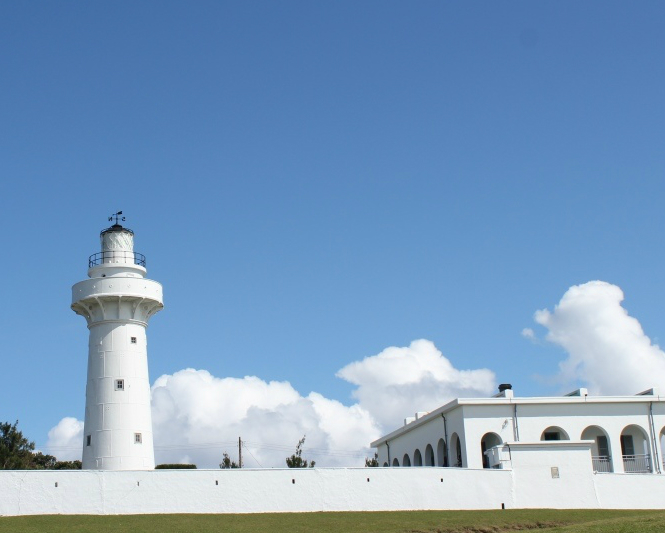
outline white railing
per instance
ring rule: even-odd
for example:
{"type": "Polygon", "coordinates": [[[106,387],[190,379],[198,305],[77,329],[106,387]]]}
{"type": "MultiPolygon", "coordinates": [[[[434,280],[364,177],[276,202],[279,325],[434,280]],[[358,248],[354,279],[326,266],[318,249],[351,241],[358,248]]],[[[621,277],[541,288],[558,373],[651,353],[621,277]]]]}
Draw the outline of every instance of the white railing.
{"type": "Polygon", "coordinates": [[[611,461],[611,456],[592,456],[593,471],[600,472],[609,473],[613,471],[611,461]]]}
{"type": "Polygon", "coordinates": [[[625,472],[632,473],[647,473],[651,472],[650,456],[647,453],[642,455],[624,455],[623,458],[624,468],[625,472]]]}

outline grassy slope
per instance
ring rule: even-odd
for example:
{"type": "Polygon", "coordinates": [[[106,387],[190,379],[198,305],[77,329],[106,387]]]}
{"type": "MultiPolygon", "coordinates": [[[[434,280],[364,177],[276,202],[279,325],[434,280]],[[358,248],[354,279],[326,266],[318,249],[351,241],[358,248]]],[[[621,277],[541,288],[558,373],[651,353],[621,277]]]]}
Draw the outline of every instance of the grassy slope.
{"type": "Polygon", "coordinates": [[[368,532],[395,533],[399,532],[446,533],[496,533],[532,530],[573,533],[652,533],[665,531],[665,511],[545,510],[508,510],[504,511],[457,511],[341,513],[264,514],[242,515],[144,515],[122,516],[41,516],[0,518],[0,533],[73,533],[94,531],[100,533],[189,533],[228,532],[239,533],[265,531],[272,533],[326,532],[364,533],[368,532]]]}

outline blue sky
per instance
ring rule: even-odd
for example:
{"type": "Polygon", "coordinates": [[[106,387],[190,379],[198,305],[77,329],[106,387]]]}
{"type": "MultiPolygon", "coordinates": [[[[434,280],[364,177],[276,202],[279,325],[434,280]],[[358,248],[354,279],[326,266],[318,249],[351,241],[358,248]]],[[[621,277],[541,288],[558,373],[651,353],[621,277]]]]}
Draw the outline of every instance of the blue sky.
{"type": "Polygon", "coordinates": [[[148,327],[151,379],[190,367],[207,370],[212,376],[287,381],[303,396],[312,391],[351,406],[354,385],[334,375],[346,365],[422,338],[430,340],[457,369],[492,369],[498,382],[512,382],[519,395],[558,394],[563,384],[555,378],[566,349],[543,340],[545,329],[534,322],[534,311],[555,306],[570,287],[598,279],[622,287],[624,305],[654,343],[664,338],[663,228],[665,89],[665,6],[659,2],[194,2],[140,2],[131,3],[28,2],[0,4],[0,151],[4,231],[3,386],[0,392],[0,420],[18,420],[25,433],[39,444],[62,416],[83,417],[88,333],[84,321],[70,310],[70,286],[86,277],[88,255],[98,252],[98,234],[113,211],[123,210],[136,236],[136,250],[147,255],[148,276],[164,284],[165,308],[148,327]],[[530,342],[520,332],[531,327],[540,341],[530,342]]]}

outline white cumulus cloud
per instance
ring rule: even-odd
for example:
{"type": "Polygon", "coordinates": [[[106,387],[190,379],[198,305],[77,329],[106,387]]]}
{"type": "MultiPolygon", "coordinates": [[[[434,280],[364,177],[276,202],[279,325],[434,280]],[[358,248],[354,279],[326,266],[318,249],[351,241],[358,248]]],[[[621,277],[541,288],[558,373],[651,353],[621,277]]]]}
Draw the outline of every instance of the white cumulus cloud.
{"type": "Polygon", "coordinates": [[[83,422],[73,417],[65,417],[58,422],[48,433],[48,437],[45,452],[55,456],[60,460],[81,460],[83,437],[83,422]]]}
{"type": "Polygon", "coordinates": [[[379,354],[348,364],[336,375],[357,386],[352,396],[358,399],[360,406],[370,412],[383,427],[394,429],[405,416],[412,416],[417,411],[430,411],[457,397],[488,396],[494,389],[496,380],[493,372],[487,369],[459,370],[441,353],[431,341],[422,339],[413,341],[408,347],[388,347],[379,354]]]}
{"type": "Polygon", "coordinates": [[[665,389],[665,353],[648,338],[637,319],[631,317],[622,305],[624,295],[620,287],[601,281],[593,281],[571,287],[552,311],[546,309],[535,312],[535,321],[549,330],[545,339],[563,347],[569,355],[560,364],[560,378],[565,381],[583,381],[595,394],[633,394],[654,386],[665,389]]]}
{"type": "Polygon", "coordinates": [[[362,465],[364,456],[369,455],[368,443],[380,435],[380,430],[369,413],[357,405],[347,407],[337,401],[328,399],[315,392],[303,397],[287,382],[266,382],[256,377],[234,378],[218,378],[203,370],[186,369],[157,379],[152,389],[152,403],[154,435],[157,462],[183,462],[185,454],[201,466],[216,467],[220,461],[222,452],[227,451],[232,458],[237,458],[237,438],[241,437],[247,443],[243,462],[249,466],[285,466],[285,458],[294,452],[297,442],[303,435],[307,435],[303,456],[314,460],[321,465],[362,465]]]}

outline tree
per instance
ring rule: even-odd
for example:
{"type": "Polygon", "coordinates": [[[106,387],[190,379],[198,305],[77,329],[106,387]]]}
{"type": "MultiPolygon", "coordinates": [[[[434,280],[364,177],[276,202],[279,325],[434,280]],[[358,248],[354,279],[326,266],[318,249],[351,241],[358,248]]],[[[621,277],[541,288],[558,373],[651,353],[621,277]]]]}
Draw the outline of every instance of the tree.
{"type": "Polygon", "coordinates": [[[231,460],[228,453],[224,451],[223,455],[223,459],[219,466],[221,469],[238,468],[239,468],[238,464],[231,460]]]}
{"type": "Polygon", "coordinates": [[[375,453],[373,458],[365,458],[365,467],[378,467],[379,465],[378,457],[378,453],[375,453]]]}
{"type": "Polygon", "coordinates": [[[41,452],[33,453],[32,463],[31,467],[34,469],[55,469],[55,465],[58,463],[57,458],[51,455],[45,454],[41,452]]]}
{"type": "Polygon", "coordinates": [[[58,461],[56,457],[40,452],[34,452],[35,444],[22,435],[22,432],[17,429],[18,420],[13,425],[8,422],[0,423],[0,469],[10,470],[21,469],[46,469],[51,470],[82,469],[82,464],[80,460],[68,461],[58,461]]]}
{"type": "Polygon", "coordinates": [[[8,422],[0,423],[0,469],[8,470],[32,468],[33,460],[33,451],[35,447],[34,443],[23,436],[22,432],[17,429],[18,419],[13,425],[8,422]]]}
{"type": "Polygon", "coordinates": [[[82,469],[82,464],[80,460],[66,461],[59,461],[56,457],[37,451],[39,452],[33,453],[31,465],[28,467],[31,469],[62,470],[78,470],[82,469]]]}
{"type": "Polygon", "coordinates": [[[295,454],[290,457],[286,457],[286,463],[289,468],[300,468],[315,467],[315,461],[308,462],[307,460],[302,458],[302,448],[304,444],[306,436],[304,435],[302,439],[298,443],[295,454]]]}
{"type": "Polygon", "coordinates": [[[74,460],[72,461],[56,461],[53,467],[54,470],[82,470],[82,462],[79,460],[74,460]]]}

